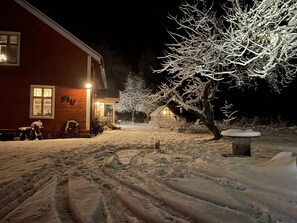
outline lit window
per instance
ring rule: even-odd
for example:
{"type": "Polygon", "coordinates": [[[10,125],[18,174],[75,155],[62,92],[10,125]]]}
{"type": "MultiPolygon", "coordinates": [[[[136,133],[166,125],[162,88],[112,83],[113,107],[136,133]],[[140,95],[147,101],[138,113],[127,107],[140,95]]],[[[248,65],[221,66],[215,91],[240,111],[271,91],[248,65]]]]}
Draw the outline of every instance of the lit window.
{"type": "Polygon", "coordinates": [[[54,86],[41,86],[31,85],[31,99],[30,114],[30,118],[54,118],[54,90],[55,90],[54,86]]]}
{"type": "Polygon", "coordinates": [[[1,32],[0,30],[0,65],[19,65],[19,53],[20,37],[20,33],[14,32],[1,32]]]}
{"type": "Polygon", "coordinates": [[[170,111],[168,107],[164,107],[162,111],[162,116],[165,117],[171,117],[172,116],[172,112],[170,111]]]}

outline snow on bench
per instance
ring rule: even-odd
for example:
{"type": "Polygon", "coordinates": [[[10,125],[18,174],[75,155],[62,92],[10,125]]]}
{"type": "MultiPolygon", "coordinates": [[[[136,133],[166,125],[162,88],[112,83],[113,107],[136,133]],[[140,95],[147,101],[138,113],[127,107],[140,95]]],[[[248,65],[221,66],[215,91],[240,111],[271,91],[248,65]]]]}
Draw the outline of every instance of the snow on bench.
{"type": "Polygon", "coordinates": [[[251,156],[251,149],[250,142],[251,138],[258,137],[262,136],[261,135],[261,133],[257,131],[253,131],[252,129],[229,129],[221,132],[222,136],[232,138],[232,154],[234,155],[238,155],[251,156]]]}

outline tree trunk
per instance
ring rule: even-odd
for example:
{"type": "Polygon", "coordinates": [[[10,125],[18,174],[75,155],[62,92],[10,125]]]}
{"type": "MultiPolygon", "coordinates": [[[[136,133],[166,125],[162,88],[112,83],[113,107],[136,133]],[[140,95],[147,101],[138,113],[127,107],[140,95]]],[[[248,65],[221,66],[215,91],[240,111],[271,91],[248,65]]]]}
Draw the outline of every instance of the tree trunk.
{"type": "Polygon", "coordinates": [[[218,140],[222,137],[221,132],[218,127],[216,123],[214,122],[212,123],[207,123],[205,124],[207,128],[211,131],[214,137],[213,136],[213,140],[218,140]]]}
{"type": "Polygon", "coordinates": [[[218,126],[214,120],[214,113],[211,105],[210,102],[204,102],[205,104],[209,104],[203,109],[205,110],[203,115],[200,115],[200,119],[208,129],[213,135],[213,140],[219,140],[222,136],[218,126]]]}
{"type": "Polygon", "coordinates": [[[135,111],[133,109],[132,114],[132,122],[134,125],[135,117],[135,111]]]}
{"type": "Polygon", "coordinates": [[[210,81],[205,85],[202,98],[202,103],[204,112],[201,116],[201,118],[205,125],[212,133],[214,137],[213,136],[213,140],[218,140],[222,137],[221,132],[218,127],[214,119],[214,113],[213,108],[211,102],[213,100],[218,87],[218,82],[214,81],[210,81]]]}

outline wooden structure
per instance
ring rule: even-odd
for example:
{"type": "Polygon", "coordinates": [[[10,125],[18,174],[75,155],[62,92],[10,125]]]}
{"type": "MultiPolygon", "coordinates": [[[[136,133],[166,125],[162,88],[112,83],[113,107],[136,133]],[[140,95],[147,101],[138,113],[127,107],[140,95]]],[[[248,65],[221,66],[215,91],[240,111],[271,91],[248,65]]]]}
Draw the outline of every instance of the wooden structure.
{"type": "Polygon", "coordinates": [[[261,133],[250,129],[243,130],[241,129],[230,129],[226,130],[221,132],[221,133],[224,137],[228,137],[232,138],[232,155],[235,155],[251,156],[251,144],[250,142],[251,138],[257,137],[261,136],[261,133]]]}
{"type": "Polygon", "coordinates": [[[177,117],[176,115],[167,105],[163,105],[158,107],[149,115],[149,120],[152,121],[156,121],[158,119],[168,119],[166,120],[175,119],[176,121],[177,117]]]}
{"type": "Polygon", "coordinates": [[[179,118],[168,105],[164,105],[157,107],[149,116],[148,121],[153,125],[162,128],[171,128],[176,127],[179,121],[179,118]]]}
{"type": "MultiPolygon", "coordinates": [[[[97,101],[96,92],[103,89],[108,89],[105,73],[103,57],[60,26],[34,7],[24,0],[1,0],[0,26],[0,94],[2,97],[0,101],[1,112],[0,113],[0,129],[16,130],[22,126],[27,126],[34,121],[41,120],[44,126],[43,130],[43,138],[54,138],[59,136],[65,125],[68,120],[76,120],[80,125],[80,129],[83,134],[89,134],[92,121],[96,118],[95,103],[97,101]],[[92,88],[85,88],[86,83],[92,84],[92,88]]],[[[119,98],[108,98],[110,104],[115,103],[119,98]]]]}

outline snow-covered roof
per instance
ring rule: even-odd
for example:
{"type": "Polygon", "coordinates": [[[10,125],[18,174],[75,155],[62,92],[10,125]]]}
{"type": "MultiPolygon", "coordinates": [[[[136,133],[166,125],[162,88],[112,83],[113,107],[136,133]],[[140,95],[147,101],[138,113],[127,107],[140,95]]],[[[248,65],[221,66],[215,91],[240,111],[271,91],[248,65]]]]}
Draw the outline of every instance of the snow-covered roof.
{"type": "Polygon", "coordinates": [[[159,113],[166,105],[163,105],[158,107],[149,115],[152,116],[157,116],[159,113]]]}
{"type": "Polygon", "coordinates": [[[158,107],[149,115],[152,116],[156,116],[161,112],[163,108],[168,107],[168,109],[172,112],[170,108],[168,106],[164,105],[158,107]]]}

